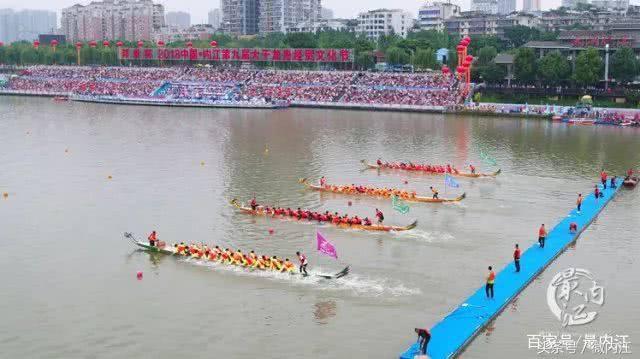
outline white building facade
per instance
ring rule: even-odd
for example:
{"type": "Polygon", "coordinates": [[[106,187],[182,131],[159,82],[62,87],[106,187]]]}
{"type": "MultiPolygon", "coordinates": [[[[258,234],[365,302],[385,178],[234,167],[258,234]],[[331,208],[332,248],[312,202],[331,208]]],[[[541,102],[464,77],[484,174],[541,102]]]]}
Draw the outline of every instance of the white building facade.
{"type": "Polygon", "coordinates": [[[454,3],[436,2],[432,3],[427,3],[420,8],[418,14],[418,24],[421,30],[435,30],[440,31],[444,30],[443,20],[460,15],[460,7],[454,3]]]}
{"type": "Polygon", "coordinates": [[[62,10],[61,28],[68,41],[112,40],[121,39],[130,41],[151,40],[154,32],[164,26],[164,7],[149,0],[106,0],[101,2],[95,1],[86,6],[77,4],[62,10]]]}
{"type": "Polygon", "coordinates": [[[208,24],[212,26],[214,29],[218,29],[222,27],[221,26],[222,13],[220,9],[214,9],[208,12],[208,24]]]}
{"type": "Polygon", "coordinates": [[[261,0],[259,3],[259,20],[258,27],[261,34],[277,32],[286,32],[287,28],[293,27],[301,23],[306,22],[312,24],[321,20],[321,0],[261,0]]]}
{"type": "Polygon", "coordinates": [[[480,12],[488,14],[497,14],[498,10],[498,0],[471,0],[471,11],[476,12],[480,12]]]}
{"type": "Polygon", "coordinates": [[[357,19],[358,23],[356,31],[359,33],[364,33],[369,39],[376,39],[382,35],[396,34],[402,37],[406,37],[406,36],[413,25],[413,19],[410,13],[400,9],[379,9],[377,10],[373,10],[359,14],[357,19]]]}

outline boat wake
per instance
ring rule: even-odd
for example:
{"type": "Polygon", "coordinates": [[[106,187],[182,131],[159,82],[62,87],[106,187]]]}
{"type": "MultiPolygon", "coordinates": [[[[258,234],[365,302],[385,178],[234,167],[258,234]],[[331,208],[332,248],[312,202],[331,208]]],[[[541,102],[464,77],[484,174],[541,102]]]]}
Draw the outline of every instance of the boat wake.
{"type": "Polygon", "coordinates": [[[399,239],[403,239],[410,240],[418,242],[427,243],[439,243],[448,242],[454,240],[455,238],[452,234],[448,232],[434,231],[430,231],[415,229],[411,231],[399,232],[391,232],[393,236],[399,239]]]}
{"type": "Polygon", "coordinates": [[[314,287],[316,289],[333,291],[350,292],[355,295],[376,297],[380,296],[391,297],[398,297],[416,295],[422,294],[420,289],[406,287],[403,283],[382,278],[366,278],[351,274],[341,278],[329,280],[315,275],[317,274],[326,275],[330,275],[338,271],[319,267],[315,267],[308,272],[312,275],[305,277],[284,273],[265,271],[249,271],[243,268],[189,258],[179,259],[194,265],[207,267],[219,271],[232,272],[237,275],[252,277],[258,277],[276,281],[285,281],[294,285],[314,287]]]}

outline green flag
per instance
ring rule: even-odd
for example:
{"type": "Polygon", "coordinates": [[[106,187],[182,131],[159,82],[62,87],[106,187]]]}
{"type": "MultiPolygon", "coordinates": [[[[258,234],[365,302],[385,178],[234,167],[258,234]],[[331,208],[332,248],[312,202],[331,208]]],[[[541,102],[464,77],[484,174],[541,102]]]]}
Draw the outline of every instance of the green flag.
{"type": "Polygon", "coordinates": [[[395,210],[403,214],[405,214],[409,212],[409,206],[401,200],[396,195],[392,195],[392,205],[395,210]]]}
{"type": "Polygon", "coordinates": [[[480,156],[483,161],[487,164],[490,165],[495,166],[497,165],[497,161],[493,158],[483,151],[481,149],[480,154],[480,156]]]}

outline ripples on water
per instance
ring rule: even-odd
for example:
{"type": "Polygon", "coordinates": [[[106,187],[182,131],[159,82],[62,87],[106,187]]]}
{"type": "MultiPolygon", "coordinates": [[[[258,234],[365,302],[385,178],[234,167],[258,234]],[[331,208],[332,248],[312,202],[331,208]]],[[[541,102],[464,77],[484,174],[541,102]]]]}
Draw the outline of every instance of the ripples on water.
{"type": "MultiPolygon", "coordinates": [[[[10,197],[0,200],[0,271],[6,274],[0,310],[0,352],[8,358],[131,358],[220,357],[245,358],[265,357],[292,358],[396,357],[413,339],[412,327],[433,325],[481,284],[487,264],[501,267],[509,261],[514,242],[526,248],[534,241],[539,223],[556,223],[574,205],[576,193],[589,191],[601,167],[619,173],[640,163],[639,129],[573,127],[541,121],[410,114],[290,109],[285,111],[246,111],[107,106],[0,96],[0,192],[9,191],[10,197]],[[407,173],[361,171],[360,159],[410,160],[426,162],[479,163],[480,148],[493,155],[504,171],[497,179],[458,180],[468,197],[460,203],[443,205],[413,204],[406,216],[393,211],[390,201],[321,194],[303,189],[296,181],[303,176],[315,181],[324,174],[333,183],[354,183],[415,189],[425,194],[435,184],[444,196],[443,178],[407,173]],[[142,238],[154,228],[165,242],[204,242],[292,258],[297,249],[308,253],[313,271],[332,273],[350,263],[351,275],[335,281],[301,279],[270,273],[255,273],[134,251],[121,233],[131,230],[142,238]],[[419,226],[410,232],[372,233],[257,218],[237,213],[227,202],[232,198],[247,200],[255,194],[261,203],[335,211],[373,217],[376,206],[384,211],[387,224],[406,225],[418,218],[419,226]],[[340,262],[315,254],[315,231],[320,230],[338,249],[340,262]],[[135,280],[137,270],[144,271],[144,280],[135,280]]],[[[464,357],[527,356],[525,331],[555,326],[542,298],[549,277],[568,265],[585,266],[597,272],[611,290],[599,327],[637,333],[632,324],[638,299],[637,258],[640,253],[633,226],[640,221],[637,190],[616,198],[572,250],[562,255],[518,300],[517,310],[506,312],[497,320],[489,340],[473,343],[464,357]]],[[[447,197],[460,193],[447,189],[447,197]]]]}

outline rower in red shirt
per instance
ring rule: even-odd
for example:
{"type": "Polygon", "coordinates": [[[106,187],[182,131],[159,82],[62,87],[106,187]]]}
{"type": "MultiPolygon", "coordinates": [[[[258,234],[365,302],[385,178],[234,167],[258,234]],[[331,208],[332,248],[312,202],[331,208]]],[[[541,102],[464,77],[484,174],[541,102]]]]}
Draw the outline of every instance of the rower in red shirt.
{"type": "Polygon", "coordinates": [[[154,247],[156,243],[157,239],[156,231],[154,230],[148,237],[149,245],[152,247],[154,247]]]}
{"type": "Polygon", "coordinates": [[[469,164],[469,167],[472,174],[475,174],[476,172],[476,168],[471,164],[469,164]]]}
{"type": "Polygon", "coordinates": [[[320,186],[321,188],[325,188],[326,184],[326,180],[325,176],[322,176],[320,179],[320,186]]]}
{"type": "Polygon", "coordinates": [[[378,220],[378,223],[382,224],[384,220],[384,216],[382,212],[376,208],[375,210],[375,214],[378,220]]]}

